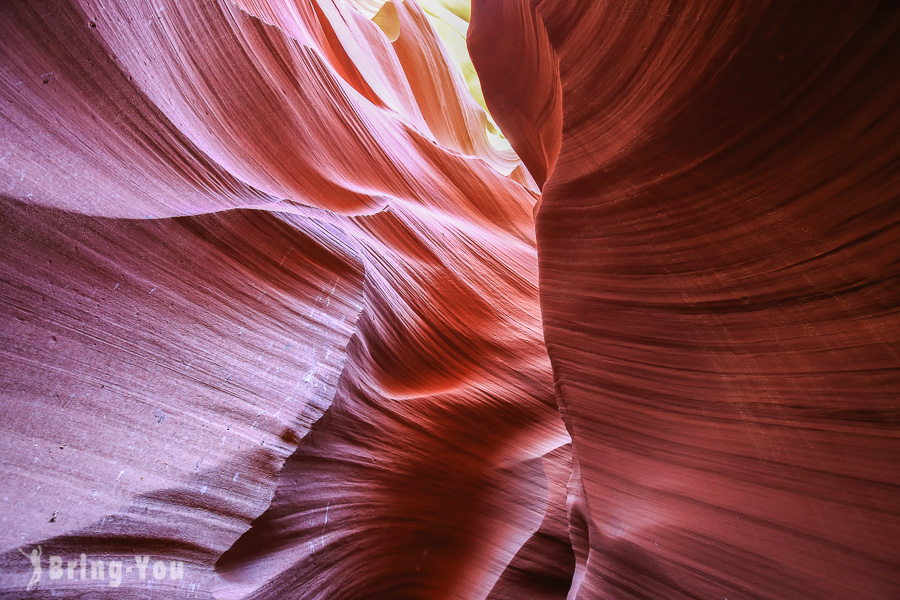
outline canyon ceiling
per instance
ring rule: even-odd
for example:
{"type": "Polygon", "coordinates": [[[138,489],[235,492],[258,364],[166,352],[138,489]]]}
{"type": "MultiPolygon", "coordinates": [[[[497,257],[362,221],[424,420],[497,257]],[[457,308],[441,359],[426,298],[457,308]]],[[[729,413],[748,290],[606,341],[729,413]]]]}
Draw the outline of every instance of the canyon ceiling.
{"type": "Polygon", "coordinates": [[[254,0],[7,0],[0,4],[0,523],[0,597],[364,600],[895,599],[900,596],[900,7],[894,1],[640,0],[254,0]]]}

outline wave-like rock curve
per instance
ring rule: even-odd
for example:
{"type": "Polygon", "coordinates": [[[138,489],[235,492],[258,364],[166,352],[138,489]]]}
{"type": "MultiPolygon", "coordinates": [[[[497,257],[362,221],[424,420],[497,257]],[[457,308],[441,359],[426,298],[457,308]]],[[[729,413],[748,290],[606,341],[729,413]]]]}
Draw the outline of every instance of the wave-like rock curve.
{"type": "MultiPolygon", "coordinates": [[[[473,46],[475,65],[494,63],[485,100],[495,112],[517,100],[523,80],[560,81],[562,101],[561,149],[558,158],[548,156],[538,172],[549,171],[536,220],[544,328],[562,414],[572,435],[575,464],[569,513],[578,565],[570,598],[891,598],[900,590],[898,400],[900,396],[898,290],[898,132],[900,14],[892,3],[708,3],[480,1],[473,8],[499,20],[510,42],[495,53],[486,41],[473,46]],[[518,66],[515,56],[542,57],[518,66]]],[[[508,121],[507,135],[524,156],[535,156],[551,131],[542,121],[508,121]]],[[[538,87],[520,106],[547,105],[547,87],[538,87]]]]}
{"type": "Polygon", "coordinates": [[[900,12],[889,3],[565,2],[550,0],[409,0],[13,0],[0,6],[0,225],[5,243],[0,267],[1,461],[0,595],[7,597],[401,599],[776,598],[892,598],[900,592],[898,443],[898,129],[900,12]],[[495,121],[517,153],[496,148],[495,121]],[[466,33],[478,83],[458,43],[466,33]]]}

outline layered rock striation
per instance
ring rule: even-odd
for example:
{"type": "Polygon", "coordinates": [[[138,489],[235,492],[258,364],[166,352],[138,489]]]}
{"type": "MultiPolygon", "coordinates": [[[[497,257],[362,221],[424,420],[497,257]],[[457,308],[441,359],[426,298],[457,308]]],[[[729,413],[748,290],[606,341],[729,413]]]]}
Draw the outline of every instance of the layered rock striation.
{"type": "Polygon", "coordinates": [[[0,272],[0,458],[0,595],[7,597],[401,599],[778,598],[891,598],[900,593],[898,432],[900,334],[897,283],[900,12],[889,3],[564,2],[553,0],[398,1],[282,0],[13,0],[0,6],[0,226],[4,241],[0,272]]]}

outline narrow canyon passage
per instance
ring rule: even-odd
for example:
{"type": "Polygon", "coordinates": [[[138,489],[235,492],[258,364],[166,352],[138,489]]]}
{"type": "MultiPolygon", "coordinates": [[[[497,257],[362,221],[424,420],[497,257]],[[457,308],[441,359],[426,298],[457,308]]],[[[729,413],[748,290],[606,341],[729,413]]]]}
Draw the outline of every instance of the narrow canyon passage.
{"type": "Polygon", "coordinates": [[[488,0],[12,0],[1,5],[0,151],[0,362],[0,597],[382,600],[803,599],[891,599],[900,596],[900,225],[900,79],[900,10],[892,2],[788,2],[488,0]]]}

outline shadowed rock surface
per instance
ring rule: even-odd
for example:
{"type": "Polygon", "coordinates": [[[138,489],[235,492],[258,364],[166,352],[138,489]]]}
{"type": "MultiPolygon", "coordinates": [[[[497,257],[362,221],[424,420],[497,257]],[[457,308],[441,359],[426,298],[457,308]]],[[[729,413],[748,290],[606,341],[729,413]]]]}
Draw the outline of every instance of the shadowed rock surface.
{"type": "MultiPolygon", "coordinates": [[[[579,516],[579,574],[569,598],[891,598],[900,586],[898,427],[900,317],[898,200],[900,16],[894,3],[687,3],[619,2],[600,3],[475,1],[472,53],[476,66],[491,64],[492,86],[485,86],[486,100],[521,156],[534,156],[550,132],[539,120],[529,129],[503,117],[523,79],[559,80],[562,88],[561,150],[543,190],[537,226],[543,320],[560,406],[570,432],[580,476],[573,502],[579,516]],[[545,30],[555,58],[518,67],[506,57],[546,55],[544,36],[545,30]],[[490,40],[498,24],[516,40],[494,53],[490,40]]],[[[539,86],[523,106],[539,105],[547,95],[539,86]]]]}

